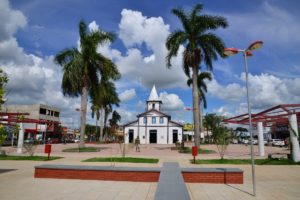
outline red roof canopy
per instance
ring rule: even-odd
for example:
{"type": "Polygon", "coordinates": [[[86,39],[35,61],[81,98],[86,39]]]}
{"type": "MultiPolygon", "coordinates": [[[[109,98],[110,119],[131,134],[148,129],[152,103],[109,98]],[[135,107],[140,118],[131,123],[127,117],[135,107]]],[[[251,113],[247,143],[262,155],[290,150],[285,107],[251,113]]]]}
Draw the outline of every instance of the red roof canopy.
{"type": "MultiPolygon", "coordinates": [[[[273,123],[288,124],[288,116],[292,114],[297,114],[298,120],[300,119],[300,104],[280,104],[282,105],[275,106],[260,112],[256,114],[251,114],[252,120],[253,123],[262,122],[264,123],[264,126],[271,126],[273,123]]],[[[247,114],[244,114],[223,120],[223,122],[230,123],[241,124],[245,124],[245,125],[249,123],[249,115],[247,114]]]]}

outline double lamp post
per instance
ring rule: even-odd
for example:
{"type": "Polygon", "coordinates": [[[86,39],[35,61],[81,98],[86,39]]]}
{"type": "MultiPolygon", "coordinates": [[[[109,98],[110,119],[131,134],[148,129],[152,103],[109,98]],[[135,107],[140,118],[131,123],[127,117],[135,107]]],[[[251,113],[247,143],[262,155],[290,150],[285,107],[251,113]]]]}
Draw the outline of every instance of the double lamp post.
{"type": "Polygon", "coordinates": [[[252,175],[253,191],[253,195],[256,196],[256,188],[255,169],[254,155],[253,148],[253,138],[252,123],[251,108],[249,94],[248,75],[248,68],[247,57],[249,57],[253,55],[251,51],[256,50],[262,47],[263,42],[261,41],[256,41],[251,44],[250,44],[248,48],[244,49],[229,48],[225,48],[224,51],[224,55],[229,56],[235,55],[239,53],[243,53],[244,59],[245,70],[246,80],[247,101],[248,108],[249,124],[249,131],[251,140],[250,144],[251,152],[251,157],[252,175]]]}

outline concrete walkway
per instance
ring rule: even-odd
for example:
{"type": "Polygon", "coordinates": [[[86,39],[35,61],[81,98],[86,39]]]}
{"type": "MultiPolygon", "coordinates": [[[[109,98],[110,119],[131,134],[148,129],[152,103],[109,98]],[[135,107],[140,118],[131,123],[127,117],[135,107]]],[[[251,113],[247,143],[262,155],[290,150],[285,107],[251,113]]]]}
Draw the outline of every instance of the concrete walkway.
{"type": "MultiPolygon", "coordinates": [[[[75,200],[90,199],[113,200],[111,199],[134,200],[154,200],[158,183],[115,182],[111,181],[70,180],[60,179],[59,181],[54,179],[34,179],[34,166],[44,164],[92,165],[97,166],[109,166],[113,165],[118,166],[145,167],[161,167],[163,162],[178,162],[181,168],[192,167],[196,168],[203,167],[218,167],[239,168],[244,171],[244,185],[239,185],[209,184],[187,183],[186,186],[192,200],[213,200],[224,199],[228,200],[241,199],[259,199],[274,200],[278,199],[298,200],[300,196],[300,166],[256,166],[257,190],[257,197],[252,196],[251,165],[194,165],[189,163],[190,155],[176,153],[176,151],[171,151],[169,146],[162,145],[162,146],[153,145],[142,146],[141,152],[128,151],[127,156],[154,157],[161,159],[158,164],[115,163],[94,163],[80,162],[81,160],[93,157],[109,156],[110,151],[115,151],[114,156],[119,156],[118,150],[114,149],[101,152],[89,153],[63,153],[60,149],[67,148],[76,146],[76,144],[69,144],[65,145],[56,145],[52,148],[56,151],[52,155],[61,156],[66,158],[58,160],[45,162],[23,161],[0,161],[0,169],[15,169],[17,170],[0,173],[0,188],[1,200],[33,200],[37,199],[50,200],[57,200],[70,199],[75,200]]],[[[248,152],[248,147],[237,145],[231,145],[227,156],[246,155],[237,157],[249,157],[248,152]]],[[[218,154],[213,155],[199,155],[197,159],[206,158],[218,158],[218,154]]],[[[286,151],[286,149],[272,147],[265,150],[276,152],[286,151]]],[[[213,149],[212,144],[201,148],[213,149]]],[[[41,156],[43,147],[39,147],[41,156]]],[[[106,147],[104,144],[99,146],[106,147]]]]}
{"type": "Polygon", "coordinates": [[[174,162],[168,162],[164,163],[161,171],[159,180],[156,193],[155,196],[155,200],[190,200],[189,194],[183,179],[182,175],[181,170],[178,163],[174,162]]]}

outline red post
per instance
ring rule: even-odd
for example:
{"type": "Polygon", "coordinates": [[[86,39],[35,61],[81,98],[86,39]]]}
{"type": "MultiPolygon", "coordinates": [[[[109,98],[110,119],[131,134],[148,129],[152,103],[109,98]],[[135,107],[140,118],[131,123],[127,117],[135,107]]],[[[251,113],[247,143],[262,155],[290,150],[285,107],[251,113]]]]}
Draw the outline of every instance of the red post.
{"type": "Polygon", "coordinates": [[[51,148],[51,144],[46,144],[45,146],[44,153],[47,153],[48,155],[48,161],[50,158],[51,148]]]}
{"type": "Polygon", "coordinates": [[[193,146],[192,149],[192,154],[194,158],[194,165],[195,163],[195,158],[198,154],[198,150],[197,146],[193,146]]]}

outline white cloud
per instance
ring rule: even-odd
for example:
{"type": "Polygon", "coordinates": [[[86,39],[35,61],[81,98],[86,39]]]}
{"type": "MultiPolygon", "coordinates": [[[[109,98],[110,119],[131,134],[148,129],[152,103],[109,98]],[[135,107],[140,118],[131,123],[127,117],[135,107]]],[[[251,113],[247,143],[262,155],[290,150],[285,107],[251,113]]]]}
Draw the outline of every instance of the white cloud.
{"type": "Polygon", "coordinates": [[[98,31],[99,29],[99,27],[95,21],[92,21],[88,26],[90,31],[98,31]]]}
{"type": "Polygon", "coordinates": [[[27,24],[27,20],[25,16],[24,16],[22,12],[16,10],[12,10],[10,7],[9,1],[7,0],[1,0],[0,3],[0,17],[1,21],[0,26],[0,42],[7,40],[9,40],[17,30],[18,29],[23,27],[27,24]]]}
{"type": "Polygon", "coordinates": [[[131,100],[135,98],[136,97],[136,93],[135,89],[128,89],[130,90],[126,90],[120,94],[119,95],[120,100],[123,102],[131,100]]]}
{"type": "MultiPolygon", "coordinates": [[[[265,74],[264,73],[260,75],[249,75],[250,97],[251,103],[253,107],[258,109],[261,108],[265,108],[281,104],[295,103],[299,103],[300,97],[300,78],[288,79],[281,79],[273,75],[265,74]]],[[[243,74],[242,74],[241,78],[244,77],[243,74]]]]}
{"type": "Polygon", "coordinates": [[[208,92],[209,94],[218,98],[222,100],[233,102],[236,102],[241,100],[245,95],[245,90],[243,87],[236,83],[231,83],[227,85],[222,85],[217,82],[216,79],[211,80],[213,81],[208,82],[207,87],[208,85],[208,92]]]}
{"type": "Polygon", "coordinates": [[[249,41],[258,39],[263,40],[266,44],[280,46],[280,48],[285,47],[292,48],[290,47],[298,48],[300,42],[300,38],[298,37],[300,30],[300,26],[298,18],[290,13],[288,11],[273,5],[267,1],[264,1],[260,7],[260,8],[255,10],[248,13],[240,13],[221,14],[230,22],[230,26],[222,33],[229,34],[227,38],[233,42],[238,41],[249,41]],[[244,34],[246,30],[247,34],[244,34]]]}
{"type": "Polygon", "coordinates": [[[121,118],[121,124],[125,124],[132,121],[137,120],[137,116],[136,118],[137,114],[135,112],[129,111],[121,108],[117,108],[116,111],[120,114],[121,118]]]}
{"type": "Polygon", "coordinates": [[[159,95],[159,99],[162,100],[163,104],[162,105],[162,110],[169,111],[183,111],[184,107],[184,103],[179,97],[177,94],[169,94],[166,92],[161,92],[159,95]]]}
{"type": "Polygon", "coordinates": [[[213,113],[215,113],[220,116],[228,117],[232,116],[232,114],[228,109],[226,106],[222,106],[216,109],[213,109],[213,113]]]}
{"type": "Polygon", "coordinates": [[[57,107],[61,110],[61,119],[70,121],[73,117],[75,112],[75,108],[79,106],[79,99],[72,99],[63,96],[60,88],[62,75],[60,67],[53,63],[53,56],[45,57],[39,57],[31,54],[27,54],[19,45],[14,35],[15,32],[26,25],[27,21],[25,17],[20,11],[12,10],[9,6],[8,1],[0,1],[0,16],[1,20],[0,27],[0,67],[7,73],[9,80],[6,87],[7,92],[6,96],[7,100],[6,104],[34,104],[39,103],[46,104],[57,107]]]}
{"type": "MultiPolygon", "coordinates": [[[[263,73],[259,75],[255,75],[249,74],[249,84],[250,100],[253,113],[281,104],[290,104],[299,103],[300,99],[300,78],[281,79],[273,75],[263,73]]],[[[209,93],[212,97],[216,97],[220,99],[225,101],[226,106],[222,107],[217,110],[215,108],[214,112],[225,113],[242,114],[248,112],[247,107],[245,87],[237,83],[232,83],[225,85],[221,85],[215,80],[214,80],[208,84],[208,89],[209,93]]],[[[245,81],[245,75],[246,74],[242,73],[239,78],[243,81],[245,81]]]]}
{"type": "Polygon", "coordinates": [[[182,61],[181,61],[183,49],[182,46],[179,50],[178,56],[172,60],[173,66],[171,69],[167,69],[165,59],[167,52],[165,45],[166,39],[170,32],[169,29],[169,25],[165,24],[161,17],[149,17],[143,16],[141,12],[123,9],[121,13],[121,19],[119,25],[119,37],[128,49],[125,55],[122,55],[117,49],[112,49],[110,45],[105,45],[97,50],[115,61],[122,75],[122,80],[130,81],[133,84],[148,88],[151,88],[153,84],[160,88],[167,88],[186,87],[186,78],[181,66],[182,61]],[[148,50],[152,54],[144,55],[140,49],[141,44],[145,44],[148,50]]]}

